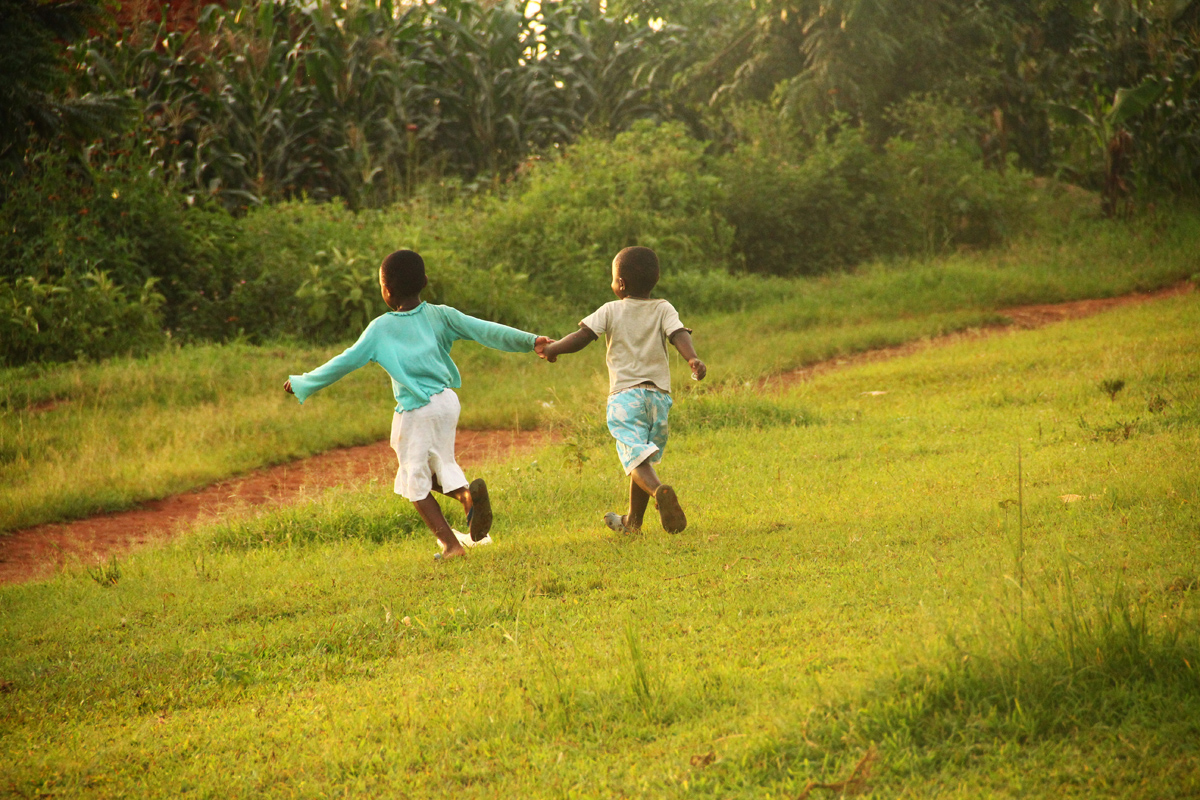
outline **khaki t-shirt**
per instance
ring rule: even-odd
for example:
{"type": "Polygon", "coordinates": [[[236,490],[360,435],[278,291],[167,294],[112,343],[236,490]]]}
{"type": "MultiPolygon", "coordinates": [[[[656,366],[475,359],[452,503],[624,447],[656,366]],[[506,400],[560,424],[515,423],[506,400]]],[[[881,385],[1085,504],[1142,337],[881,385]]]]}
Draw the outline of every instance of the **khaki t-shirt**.
{"type": "Polygon", "coordinates": [[[674,307],[664,299],[627,298],[607,303],[580,322],[598,336],[606,336],[607,361],[610,377],[610,394],[650,381],[663,391],[670,392],[670,377],[667,344],[670,336],[684,327],[674,307]]]}

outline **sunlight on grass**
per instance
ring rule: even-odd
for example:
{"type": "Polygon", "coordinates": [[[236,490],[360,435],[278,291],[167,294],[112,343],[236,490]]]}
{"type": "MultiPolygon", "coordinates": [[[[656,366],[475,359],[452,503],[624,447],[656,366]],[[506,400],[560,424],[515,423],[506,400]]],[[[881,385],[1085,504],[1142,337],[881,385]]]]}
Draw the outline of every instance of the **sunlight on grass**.
{"type": "MultiPolygon", "coordinates": [[[[263,796],[353,794],[477,797],[626,796],[796,797],[811,781],[842,782],[863,759],[872,796],[1191,796],[1200,788],[1196,616],[1200,487],[1200,302],[1195,294],[1044,329],[958,342],[897,359],[835,371],[773,394],[728,382],[682,395],[662,474],[678,488],[692,526],[670,537],[653,522],[635,539],[606,534],[599,517],[624,503],[625,485],[610,444],[585,416],[562,444],[485,469],[497,510],[496,541],[459,564],[433,565],[433,538],[383,480],[360,492],[328,492],[307,505],[215,522],[173,545],[121,560],[115,584],[74,569],[47,583],[0,589],[0,748],[15,793],[263,796]],[[1113,376],[1126,382],[1113,398],[1098,385],[1113,376]],[[1019,444],[1025,485],[1016,486],[1019,444]]],[[[556,425],[572,422],[562,393],[556,425]]],[[[580,366],[580,404],[592,377],[580,366]]]]}

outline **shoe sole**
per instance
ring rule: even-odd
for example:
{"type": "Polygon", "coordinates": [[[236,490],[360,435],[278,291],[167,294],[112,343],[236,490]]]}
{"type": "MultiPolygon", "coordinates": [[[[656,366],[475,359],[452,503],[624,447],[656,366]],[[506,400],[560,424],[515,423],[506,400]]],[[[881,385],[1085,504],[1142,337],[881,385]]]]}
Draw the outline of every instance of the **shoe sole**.
{"type": "Polygon", "coordinates": [[[672,487],[668,485],[661,485],[655,496],[655,499],[662,525],[667,532],[673,534],[682,532],[687,526],[686,516],[672,487]]]}
{"type": "Polygon", "coordinates": [[[471,540],[477,542],[488,536],[492,525],[493,517],[486,484],[482,479],[476,479],[469,484],[468,489],[471,495],[473,507],[469,529],[471,540]]]}
{"type": "Polygon", "coordinates": [[[608,512],[603,519],[604,523],[611,531],[623,534],[628,532],[627,527],[620,521],[621,517],[614,512],[608,512]]]}

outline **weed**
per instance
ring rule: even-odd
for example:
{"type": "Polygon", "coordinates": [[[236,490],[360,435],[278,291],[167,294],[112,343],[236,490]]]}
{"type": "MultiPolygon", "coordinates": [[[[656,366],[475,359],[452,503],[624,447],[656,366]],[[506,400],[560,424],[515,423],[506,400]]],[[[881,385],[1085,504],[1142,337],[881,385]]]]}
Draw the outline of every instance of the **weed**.
{"type": "Polygon", "coordinates": [[[122,575],[119,563],[115,555],[112,555],[107,564],[102,562],[92,567],[86,569],[87,574],[98,584],[102,586],[113,586],[118,583],[122,575]]]}
{"type": "Polygon", "coordinates": [[[1110,401],[1114,401],[1117,394],[1125,388],[1126,382],[1122,379],[1105,379],[1100,382],[1099,387],[1101,391],[1110,397],[1110,401]]]}
{"type": "Polygon", "coordinates": [[[630,670],[629,687],[635,708],[648,719],[656,719],[661,709],[660,687],[651,683],[650,672],[642,651],[641,644],[635,628],[631,620],[625,627],[625,640],[629,655],[630,670]]]}
{"type": "Polygon", "coordinates": [[[243,689],[247,688],[259,682],[262,676],[261,669],[256,668],[253,663],[253,657],[251,653],[238,650],[230,646],[226,646],[220,650],[209,654],[214,665],[211,675],[213,680],[219,684],[236,686],[243,689]]]}

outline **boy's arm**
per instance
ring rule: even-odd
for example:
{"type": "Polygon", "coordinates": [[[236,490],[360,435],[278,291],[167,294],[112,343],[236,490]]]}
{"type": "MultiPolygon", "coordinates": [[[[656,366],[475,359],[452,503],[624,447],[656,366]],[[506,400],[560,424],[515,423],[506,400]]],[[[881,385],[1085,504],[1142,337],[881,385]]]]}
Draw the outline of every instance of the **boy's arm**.
{"type": "Polygon", "coordinates": [[[546,343],[541,356],[551,363],[555,362],[559,355],[564,354],[578,352],[597,339],[598,337],[590,328],[581,324],[579,329],[559,340],[546,343]]]}
{"type": "Polygon", "coordinates": [[[687,360],[692,370],[692,376],[694,380],[702,380],[706,375],[706,365],[698,358],[689,331],[685,328],[681,328],[670,335],[669,340],[676,348],[682,357],[687,360]]]}

